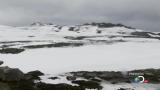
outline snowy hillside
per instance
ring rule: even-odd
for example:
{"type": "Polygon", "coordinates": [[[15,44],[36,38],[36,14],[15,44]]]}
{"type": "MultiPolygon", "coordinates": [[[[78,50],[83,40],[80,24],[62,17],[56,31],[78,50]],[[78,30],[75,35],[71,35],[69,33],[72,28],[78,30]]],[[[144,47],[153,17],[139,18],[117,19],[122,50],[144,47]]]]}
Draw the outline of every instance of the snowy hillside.
{"type": "MultiPolygon", "coordinates": [[[[48,64],[49,68],[47,73],[52,72],[50,71],[58,70],[62,72],[66,71],[60,68],[59,69],[59,64],[64,63],[65,59],[70,60],[69,62],[64,68],[68,67],[78,67],[75,70],[103,70],[102,68],[107,68],[104,70],[108,70],[113,69],[113,70],[124,69],[128,69],[145,68],[153,66],[153,67],[157,67],[158,59],[159,53],[158,55],[159,50],[157,49],[160,45],[160,33],[149,32],[145,32],[142,30],[136,29],[119,24],[103,23],[95,23],[82,25],[68,26],[62,26],[58,25],[37,23],[34,23],[30,26],[20,27],[0,26],[0,48],[1,58],[5,60],[12,65],[22,68],[27,71],[27,68],[23,68],[23,64],[18,64],[24,62],[33,69],[37,69],[31,63],[37,60],[43,63],[38,63],[37,67],[39,65],[43,66],[47,60],[49,63],[54,57],[54,62],[57,62],[58,66],[57,64],[52,70],[52,64],[48,64]],[[150,65],[145,65],[148,63],[144,61],[152,58],[154,62],[150,65]],[[123,66],[123,62],[129,62],[131,66],[127,68],[123,66]],[[14,58],[16,60],[20,60],[24,59],[24,61],[18,61],[19,63],[9,60],[14,58]],[[142,61],[140,65],[132,63],[136,63],[134,60],[142,61]],[[49,58],[43,62],[43,58],[47,58],[49,58]],[[7,55],[9,54],[19,54],[17,55],[7,55]],[[109,68],[102,67],[106,65],[109,68]],[[33,61],[33,58],[37,58],[37,59],[33,61]],[[87,66],[89,65],[93,65],[93,67],[87,66]],[[144,63],[147,63],[142,66],[140,66],[144,63]],[[110,66],[111,63],[115,65],[110,66]],[[37,48],[39,50],[33,50],[37,48]],[[45,53],[49,53],[46,56],[45,53]],[[84,55],[86,57],[80,57],[84,55]],[[59,62],[55,61],[58,59],[59,62]],[[107,63],[105,65],[105,62],[109,62],[107,63]],[[97,66],[98,67],[94,67],[94,65],[97,66]],[[53,49],[46,49],[51,48],[53,49]],[[73,63],[75,64],[68,64],[73,63]]],[[[73,71],[75,68],[68,68],[68,71],[73,71]]],[[[41,70],[46,68],[38,67],[42,69],[41,70]]]]}
{"type": "MultiPolygon", "coordinates": [[[[35,70],[39,70],[45,73],[54,76],[63,73],[75,71],[124,71],[137,69],[154,68],[159,68],[160,48],[159,50],[160,44],[160,32],[147,32],[142,30],[129,27],[121,24],[101,23],[94,23],[81,25],[69,26],[65,26],[49,24],[35,23],[30,26],[16,27],[4,26],[0,25],[0,60],[3,60],[5,62],[3,66],[7,65],[11,67],[20,68],[24,72],[32,71],[35,70]]],[[[113,88],[113,85],[107,84],[103,86],[106,88],[112,88],[109,90],[118,90],[114,88],[122,85],[117,85],[113,88]]],[[[56,81],[49,80],[49,82],[45,79],[47,75],[43,77],[41,81],[51,83],[56,81]]],[[[134,90],[141,90],[149,90],[142,87],[139,87],[134,90]]],[[[128,85],[126,86],[134,87],[134,85],[128,85]]],[[[152,90],[157,90],[149,86],[152,90]]],[[[63,83],[63,80],[57,81],[63,83]]]]}
{"type": "Polygon", "coordinates": [[[113,24],[113,25],[109,23],[103,24],[105,23],[100,23],[92,25],[93,24],[82,25],[70,26],[50,25],[45,25],[36,23],[32,25],[24,27],[14,27],[4,26],[0,26],[0,45],[1,49],[3,46],[17,47],[21,47],[29,45],[32,45],[51,44],[59,42],[70,42],[74,43],[93,44],[104,44],[118,42],[127,42],[131,41],[136,42],[152,42],[159,41],[160,37],[160,33],[145,32],[141,30],[137,29],[129,28],[129,27],[117,24],[113,24]],[[6,42],[4,46],[3,42],[6,42]],[[12,43],[12,45],[9,44],[12,43]]]}

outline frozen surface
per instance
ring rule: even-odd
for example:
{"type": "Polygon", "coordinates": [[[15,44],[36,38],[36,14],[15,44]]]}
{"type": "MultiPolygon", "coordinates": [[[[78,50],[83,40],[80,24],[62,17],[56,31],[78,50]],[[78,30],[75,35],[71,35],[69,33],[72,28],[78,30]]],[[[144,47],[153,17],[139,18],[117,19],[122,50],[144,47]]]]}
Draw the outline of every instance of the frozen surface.
{"type": "Polygon", "coordinates": [[[96,71],[110,70],[108,71],[115,70],[130,70],[134,69],[151,68],[159,68],[160,49],[156,49],[160,47],[160,43],[157,42],[153,43],[147,43],[123,42],[125,43],[120,43],[109,45],[92,45],[80,47],[59,48],[41,49],[28,50],[19,54],[15,55],[9,54],[0,54],[1,60],[5,61],[5,65],[8,65],[12,67],[16,67],[21,69],[26,72],[28,71],[35,70],[41,70],[42,72],[49,73],[57,73],[75,71],[91,71],[98,70],[96,71]]]}

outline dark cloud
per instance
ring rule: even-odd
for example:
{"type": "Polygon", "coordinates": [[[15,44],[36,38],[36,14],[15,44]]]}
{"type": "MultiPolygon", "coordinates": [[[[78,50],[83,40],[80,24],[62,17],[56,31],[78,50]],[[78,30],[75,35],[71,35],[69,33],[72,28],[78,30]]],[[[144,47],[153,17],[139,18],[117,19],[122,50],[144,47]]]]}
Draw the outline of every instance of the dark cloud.
{"type": "Polygon", "coordinates": [[[94,21],[97,22],[104,22],[123,23],[134,27],[155,31],[160,31],[160,4],[159,6],[160,1],[158,0],[0,0],[0,24],[10,25],[14,26],[27,25],[31,23],[36,21],[47,22],[52,22],[58,24],[76,24],[90,22],[94,21]]]}

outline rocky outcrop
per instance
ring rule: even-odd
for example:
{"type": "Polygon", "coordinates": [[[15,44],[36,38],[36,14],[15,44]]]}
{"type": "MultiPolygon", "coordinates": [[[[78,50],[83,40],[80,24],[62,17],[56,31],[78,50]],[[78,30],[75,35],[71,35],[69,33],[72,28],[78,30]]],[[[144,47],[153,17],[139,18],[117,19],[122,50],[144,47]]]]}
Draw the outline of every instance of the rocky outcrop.
{"type": "Polygon", "coordinates": [[[21,81],[19,80],[23,79],[24,75],[23,72],[16,68],[2,67],[0,67],[0,80],[5,81],[21,81]]]}
{"type": "Polygon", "coordinates": [[[101,28],[105,28],[116,27],[124,27],[130,29],[136,29],[129,26],[126,26],[122,24],[118,24],[108,23],[103,22],[101,23],[97,23],[93,22],[91,23],[87,23],[83,25],[90,25],[97,26],[101,28]]]}
{"type": "Polygon", "coordinates": [[[124,82],[126,83],[127,81],[127,83],[130,82],[128,77],[126,75],[126,77],[120,72],[110,72],[106,71],[100,72],[91,72],[83,71],[81,72],[70,72],[74,75],[73,76],[77,77],[81,77],[86,79],[89,80],[99,82],[102,80],[111,82],[113,84],[124,82]],[[98,78],[100,79],[97,79],[98,78]]]}
{"type": "Polygon", "coordinates": [[[40,80],[40,77],[38,76],[43,76],[45,74],[43,73],[38,70],[34,71],[33,71],[26,73],[24,78],[26,79],[24,80],[40,80]]]}
{"type": "Polygon", "coordinates": [[[0,82],[0,90],[11,90],[9,86],[8,85],[8,84],[0,82]]]}
{"type": "Polygon", "coordinates": [[[134,78],[137,76],[140,76],[138,75],[133,75],[136,74],[143,74],[142,76],[146,77],[144,78],[150,81],[148,82],[151,83],[160,83],[160,69],[146,69],[142,70],[136,70],[123,72],[105,71],[99,71],[99,72],[97,71],[93,72],[95,71],[91,72],[84,71],[78,72],[71,72],[71,74],[75,77],[79,77],[84,78],[88,80],[95,81],[97,82],[103,80],[103,81],[107,81],[113,84],[120,83],[130,83],[134,82],[134,78]],[[97,80],[98,77],[101,80],[97,80]]]}
{"type": "MultiPolygon", "coordinates": [[[[97,71],[89,72],[85,71],[77,72],[70,72],[69,74],[65,74],[66,79],[72,83],[79,86],[76,86],[64,83],[54,84],[50,84],[42,82],[40,76],[42,76],[45,74],[40,71],[36,70],[37,71],[33,71],[26,73],[24,73],[20,70],[16,68],[2,67],[0,67],[0,90],[83,90],[90,89],[103,90],[103,88],[101,85],[101,84],[103,81],[113,83],[111,84],[122,83],[132,83],[128,81],[130,81],[130,77],[125,74],[121,72],[107,71],[97,71]],[[82,80],[80,79],[81,77],[82,79],[82,80]]],[[[150,81],[150,83],[160,83],[160,69],[147,69],[143,70],[136,70],[126,72],[128,73],[144,73],[144,77],[150,81]]],[[[120,88],[116,90],[133,90],[135,89],[125,88],[120,88]]],[[[50,77],[49,79],[55,80],[58,79],[62,79],[59,77],[50,77]]]]}

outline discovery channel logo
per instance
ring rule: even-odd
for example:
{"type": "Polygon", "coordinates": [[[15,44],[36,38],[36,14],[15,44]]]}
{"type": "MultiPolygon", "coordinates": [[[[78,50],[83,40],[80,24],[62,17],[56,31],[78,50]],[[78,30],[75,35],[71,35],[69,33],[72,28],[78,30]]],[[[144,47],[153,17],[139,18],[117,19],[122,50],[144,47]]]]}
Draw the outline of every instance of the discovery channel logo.
{"type": "Polygon", "coordinates": [[[145,79],[144,74],[142,73],[129,73],[129,75],[131,78],[131,82],[134,83],[149,83],[149,80],[145,79]]]}
{"type": "Polygon", "coordinates": [[[133,79],[133,83],[149,83],[149,80],[146,80],[144,76],[138,76],[133,79]]]}

